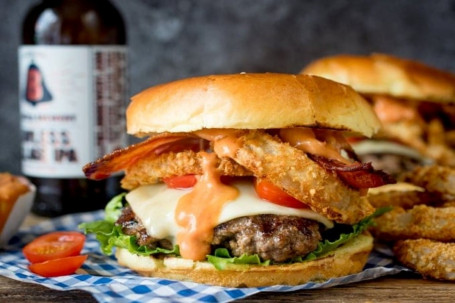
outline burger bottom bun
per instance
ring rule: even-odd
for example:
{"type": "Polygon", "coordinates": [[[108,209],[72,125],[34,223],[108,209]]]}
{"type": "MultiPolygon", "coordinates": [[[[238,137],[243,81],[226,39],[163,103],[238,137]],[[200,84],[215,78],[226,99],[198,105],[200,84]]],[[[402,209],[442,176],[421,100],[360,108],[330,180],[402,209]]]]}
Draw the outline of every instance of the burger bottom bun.
{"type": "Polygon", "coordinates": [[[373,247],[373,238],[368,234],[362,234],[330,253],[316,260],[299,263],[264,266],[246,265],[230,265],[227,269],[218,270],[211,264],[207,262],[200,262],[173,257],[159,259],[135,255],[124,249],[117,248],[116,256],[120,265],[128,267],[143,276],[156,277],[214,285],[230,287],[256,287],[276,285],[297,285],[306,283],[310,281],[318,282],[360,272],[363,268],[373,247]]]}

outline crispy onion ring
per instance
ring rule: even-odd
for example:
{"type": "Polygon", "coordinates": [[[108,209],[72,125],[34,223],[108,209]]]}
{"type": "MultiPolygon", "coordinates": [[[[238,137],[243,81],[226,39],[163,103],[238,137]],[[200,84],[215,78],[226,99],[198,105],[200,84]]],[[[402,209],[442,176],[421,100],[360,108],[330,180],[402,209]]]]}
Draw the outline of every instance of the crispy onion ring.
{"type": "Polygon", "coordinates": [[[455,243],[443,243],[426,239],[418,239],[414,240],[404,240],[396,242],[393,248],[394,253],[399,262],[408,267],[421,273],[424,277],[428,277],[436,279],[449,280],[455,281],[455,243]]]}
{"type": "MultiPolygon", "coordinates": [[[[158,182],[167,177],[186,175],[188,174],[203,175],[203,169],[202,167],[203,157],[200,152],[187,150],[176,153],[165,153],[153,158],[142,158],[134,165],[126,170],[126,174],[121,182],[122,188],[130,190],[142,185],[153,184],[158,182]]],[[[216,169],[222,176],[251,176],[252,173],[229,158],[216,158],[216,169]]]]}
{"type": "Polygon", "coordinates": [[[372,229],[372,233],[379,239],[390,241],[404,239],[416,239],[423,238],[442,241],[455,241],[455,207],[451,207],[437,208],[424,205],[418,205],[409,210],[405,210],[400,207],[396,207],[391,211],[386,213],[380,217],[375,219],[376,224],[372,229]]]}
{"type": "Polygon", "coordinates": [[[239,137],[233,136],[228,136],[214,142],[214,149],[219,157],[229,157],[252,172],[257,178],[265,178],[299,200],[308,205],[315,211],[325,215],[330,219],[340,223],[354,224],[373,212],[373,208],[366,199],[361,198],[359,191],[351,189],[342,182],[334,172],[328,171],[310,159],[304,152],[285,143],[263,131],[251,131],[239,137]]]}
{"type": "Polygon", "coordinates": [[[399,178],[402,180],[414,184],[423,188],[430,193],[434,195],[435,199],[439,199],[443,201],[451,201],[455,200],[455,168],[437,165],[433,165],[429,166],[425,166],[419,167],[412,171],[404,174],[399,178]]]}
{"type": "Polygon", "coordinates": [[[415,187],[418,189],[406,190],[396,190],[374,193],[373,195],[371,191],[368,192],[368,199],[373,206],[377,208],[386,207],[401,207],[404,209],[409,209],[417,205],[423,204],[428,205],[434,206],[435,202],[434,200],[434,196],[427,192],[423,188],[415,187]]]}

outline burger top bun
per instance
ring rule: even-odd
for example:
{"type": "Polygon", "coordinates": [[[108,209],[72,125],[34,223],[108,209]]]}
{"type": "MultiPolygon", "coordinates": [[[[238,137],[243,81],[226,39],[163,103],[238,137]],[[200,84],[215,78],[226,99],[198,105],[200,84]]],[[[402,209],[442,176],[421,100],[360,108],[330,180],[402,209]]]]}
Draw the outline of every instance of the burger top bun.
{"type": "Polygon", "coordinates": [[[352,131],[370,137],[379,129],[380,123],[367,102],[350,87],[329,80],[314,76],[266,73],[262,74],[250,74],[242,73],[230,75],[215,75],[190,78],[152,87],[134,96],[127,110],[127,130],[129,134],[140,136],[163,132],[187,132],[210,128],[259,129],[281,128],[301,126],[315,126],[352,131]]]}
{"type": "Polygon", "coordinates": [[[403,59],[383,54],[373,54],[369,56],[339,55],[319,59],[311,63],[300,72],[303,74],[309,74],[316,75],[352,86],[357,91],[364,94],[382,94],[402,98],[445,103],[451,102],[455,102],[455,75],[425,65],[418,62],[403,59]]]}

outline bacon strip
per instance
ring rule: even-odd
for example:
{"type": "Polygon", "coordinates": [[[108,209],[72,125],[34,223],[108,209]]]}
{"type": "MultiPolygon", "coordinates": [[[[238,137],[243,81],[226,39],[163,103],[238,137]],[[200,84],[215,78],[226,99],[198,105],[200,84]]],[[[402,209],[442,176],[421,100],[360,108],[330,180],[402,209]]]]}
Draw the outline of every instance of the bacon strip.
{"type": "Polygon", "coordinates": [[[107,178],[113,173],[127,169],[136,163],[140,158],[149,157],[155,157],[165,152],[176,152],[184,149],[199,150],[203,144],[203,140],[196,136],[188,133],[164,133],[150,138],[142,142],[129,146],[125,148],[116,150],[93,162],[87,164],[82,168],[87,178],[95,180],[99,180],[107,178]]]}
{"type": "Polygon", "coordinates": [[[339,178],[349,186],[353,188],[360,189],[377,187],[388,184],[397,183],[394,179],[383,171],[377,170],[374,169],[371,163],[363,163],[357,162],[347,165],[338,161],[315,155],[309,155],[311,159],[327,170],[336,172],[339,178]]]}

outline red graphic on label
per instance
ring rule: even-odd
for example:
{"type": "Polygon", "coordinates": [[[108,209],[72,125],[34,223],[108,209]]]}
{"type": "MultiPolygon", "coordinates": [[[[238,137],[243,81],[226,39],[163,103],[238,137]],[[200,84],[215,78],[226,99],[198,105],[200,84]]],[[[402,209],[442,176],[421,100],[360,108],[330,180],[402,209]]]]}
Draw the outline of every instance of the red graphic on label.
{"type": "Polygon", "coordinates": [[[39,68],[36,64],[32,62],[28,69],[27,75],[26,96],[26,100],[32,104],[35,105],[41,102],[52,101],[52,96],[47,87],[45,83],[44,78],[39,68]]]}

